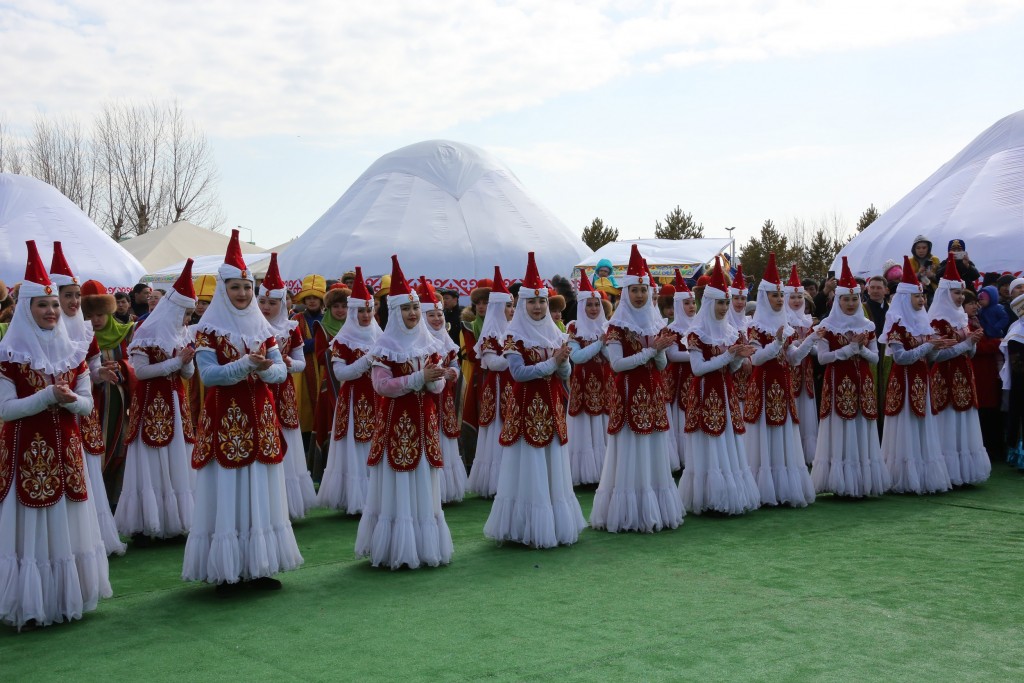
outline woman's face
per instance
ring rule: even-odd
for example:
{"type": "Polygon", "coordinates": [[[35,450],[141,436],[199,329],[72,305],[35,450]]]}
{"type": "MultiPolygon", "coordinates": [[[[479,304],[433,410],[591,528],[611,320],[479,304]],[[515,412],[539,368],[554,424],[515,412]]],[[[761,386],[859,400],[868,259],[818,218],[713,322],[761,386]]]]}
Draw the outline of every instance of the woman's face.
{"type": "Polygon", "coordinates": [[[641,308],[646,305],[647,305],[649,297],[649,286],[645,284],[636,284],[628,286],[628,295],[631,305],[635,308],[641,308]]]}
{"type": "Polygon", "coordinates": [[[714,312],[716,320],[720,320],[724,319],[729,309],[729,299],[714,299],[714,312]]]}
{"type": "Polygon", "coordinates": [[[37,326],[44,330],[53,330],[58,323],[61,307],[58,297],[52,296],[32,297],[30,307],[32,317],[37,326]]]}
{"type": "Polygon", "coordinates": [[[474,311],[477,316],[482,318],[486,316],[487,302],[486,298],[474,304],[474,311]]]}
{"type": "Polygon", "coordinates": [[[607,266],[603,266],[597,269],[597,274],[599,278],[607,278],[611,275],[611,271],[607,266]]]}
{"type": "Polygon", "coordinates": [[[960,288],[957,288],[949,290],[950,297],[955,307],[959,307],[963,306],[965,296],[964,289],[960,288]]]}
{"type": "Polygon", "coordinates": [[[258,301],[259,307],[264,316],[269,320],[275,318],[281,309],[283,302],[281,299],[277,299],[264,296],[259,296],[258,301]]]}
{"type": "Polygon", "coordinates": [[[926,299],[924,293],[912,293],[910,296],[910,300],[912,307],[913,311],[919,311],[924,308],[926,299]]]}
{"type": "Polygon", "coordinates": [[[407,329],[412,329],[419,323],[421,315],[420,308],[420,304],[417,302],[410,302],[400,306],[401,315],[407,329]]]}
{"type": "Polygon", "coordinates": [[[919,242],[914,245],[913,251],[916,257],[920,259],[924,259],[928,255],[929,249],[929,245],[925,242],[919,242]]]}
{"type": "Polygon", "coordinates": [[[839,297],[840,305],[840,310],[846,315],[853,315],[858,309],[860,305],[860,297],[856,294],[844,294],[839,297]]]}
{"type": "Polygon", "coordinates": [[[526,300],[525,305],[526,310],[531,319],[536,321],[543,320],[548,314],[548,300],[544,297],[533,297],[526,300]]]}
{"type": "Polygon", "coordinates": [[[782,310],[784,302],[784,294],[780,291],[772,291],[768,293],[768,300],[772,311],[777,312],[782,310]]]}
{"type": "Polygon", "coordinates": [[[428,310],[425,315],[428,325],[434,330],[442,330],[445,325],[445,320],[443,311],[436,309],[428,310]]]}
{"type": "Polygon", "coordinates": [[[979,307],[977,301],[975,300],[970,302],[965,302],[963,305],[964,310],[968,316],[973,316],[977,315],[979,307]]]}
{"type": "Polygon", "coordinates": [[[731,298],[731,302],[732,308],[735,312],[740,313],[745,313],[745,308],[747,301],[747,295],[732,295],[731,298]]]}
{"type": "Polygon", "coordinates": [[[366,327],[370,326],[374,315],[374,309],[372,305],[371,306],[359,308],[357,310],[357,321],[360,326],[366,327]]]}
{"type": "Polygon", "coordinates": [[[696,305],[696,301],[693,297],[688,299],[684,299],[682,303],[683,311],[686,317],[691,318],[696,314],[697,309],[696,305]]]}
{"type": "Polygon", "coordinates": [[[194,312],[194,309],[186,309],[183,316],[182,323],[183,326],[187,326],[191,323],[191,318],[194,312]]]}
{"type": "Polygon", "coordinates": [[[107,324],[109,316],[105,313],[94,313],[89,319],[94,331],[102,330],[107,324]]]}
{"type": "Polygon", "coordinates": [[[789,293],[788,302],[789,308],[795,311],[804,311],[805,301],[803,294],[798,292],[789,293]]]}
{"type": "MultiPolygon", "coordinates": [[[[210,302],[201,299],[196,301],[195,314],[201,317],[204,314],[208,307],[210,302]]],[[[119,312],[121,312],[119,306],[119,312]]]]}
{"type": "Polygon", "coordinates": [[[504,313],[507,321],[511,321],[513,317],[515,310],[515,303],[512,301],[510,301],[505,303],[504,313]]]}
{"type": "Polygon", "coordinates": [[[588,298],[585,303],[585,313],[588,318],[594,320],[598,319],[603,313],[603,308],[600,299],[594,298],[588,298]]]}
{"type": "Polygon", "coordinates": [[[338,320],[344,321],[347,316],[347,302],[336,302],[331,305],[330,310],[332,317],[338,320]]]}
{"type": "Polygon", "coordinates": [[[244,310],[251,304],[254,292],[253,288],[253,284],[249,279],[233,278],[225,281],[225,288],[230,302],[237,310],[244,310]]]}
{"type": "Polygon", "coordinates": [[[60,287],[59,292],[59,299],[60,307],[64,314],[69,317],[74,317],[78,312],[80,308],[81,296],[81,291],[80,286],[73,284],[60,287]]]}

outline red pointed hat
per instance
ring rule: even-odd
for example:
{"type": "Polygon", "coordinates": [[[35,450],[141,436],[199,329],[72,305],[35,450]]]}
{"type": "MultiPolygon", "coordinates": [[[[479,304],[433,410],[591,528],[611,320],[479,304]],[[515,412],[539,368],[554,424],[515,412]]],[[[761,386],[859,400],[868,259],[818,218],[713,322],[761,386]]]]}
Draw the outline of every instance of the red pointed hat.
{"type": "Polygon", "coordinates": [[[425,276],[421,276],[417,289],[422,308],[425,310],[442,310],[443,306],[437,298],[436,291],[433,284],[427,280],[425,276]]]}
{"type": "Polygon", "coordinates": [[[648,279],[648,284],[652,291],[651,296],[655,298],[658,294],[659,288],[658,284],[654,278],[645,257],[643,260],[644,271],[646,272],[648,279]]]}
{"type": "Polygon", "coordinates": [[[725,277],[721,262],[720,257],[716,256],[715,263],[709,282],[704,289],[703,299],[728,299],[728,288],[725,281],[725,277]]]}
{"type": "Polygon", "coordinates": [[[388,295],[388,304],[389,308],[398,306],[418,300],[418,296],[410,287],[405,277],[398,260],[397,255],[392,255],[392,268],[390,288],[388,295]]]}
{"type": "Polygon", "coordinates": [[[737,296],[746,296],[748,291],[741,264],[737,266],[737,267],[735,276],[729,288],[730,295],[737,296]]]}
{"type": "Polygon", "coordinates": [[[897,293],[919,293],[923,292],[923,288],[910,261],[909,257],[904,255],[903,273],[902,278],[900,283],[897,287],[897,293]]]}
{"type": "Polygon", "coordinates": [[[803,287],[798,272],[796,265],[794,264],[791,268],[790,276],[784,288],[787,292],[791,293],[801,291],[803,291],[803,287]]]}
{"type": "Polygon", "coordinates": [[[60,241],[53,242],[53,254],[50,269],[50,276],[53,283],[60,287],[70,285],[79,285],[78,279],[74,275],[64,255],[60,241]]]}
{"type": "Polygon", "coordinates": [[[284,299],[286,295],[286,289],[285,284],[280,274],[276,251],[272,252],[267,270],[260,287],[260,295],[277,299],[284,299]]]}
{"type": "MultiPolygon", "coordinates": [[[[955,258],[953,253],[949,252],[944,273],[939,283],[939,287],[952,288],[962,288],[964,283],[960,276],[956,266],[955,258]],[[948,283],[943,286],[943,282],[948,283]]],[[[51,276],[53,275],[51,268],[51,276]]]]}
{"type": "Polygon", "coordinates": [[[45,269],[34,240],[27,240],[26,244],[27,250],[27,258],[25,276],[19,291],[19,297],[26,301],[31,297],[46,296],[56,296],[58,289],[50,279],[45,269]]]}
{"type": "MultiPolygon", "coordinates": [[[[494,269],[494,276],[491,285],[490,297],[497,295],[505,302],[512,301],[512,295],[506,285],[499,266],[496,265],[494,269]],[[503,299],[500,295],[504,295],[503,299]]],[[[498,299],[489,298],[488,301],[495,301],[498,299]]]]}
{"type": "Polygon", "coordinates": [[[535,259],[535,255],[532,251],[528,253],[528,260],[526,274],[519,292],[519,298],[525,298],[548,297],[548,292],[546,287],[540,277],[535,259]]]}
{"type": "Polygon", "coordinates": [[[366,286],[360,266],[356,266],[354,278],[351,293],[348,299],[348,306],[351,308],[368,308],[372,306],[373,302],[373,298],[366,286]]]}
{"type": "Polygon", "coordinates": [[[195,306],[197,297],[194,289],[192,271],[194,260],[189,258],[178,278],[172,286],[172,290],[168,295],[171,301],[180,305],[186,308],[194,308],[195,306]]]}
{"type": "Polygon", "coordinates": [[[681,274],[680,270],[676,267],[674,284],[675,292],[675,298],[680,299],[689,299],[693,298],[693,294],[686,281],[681,274]]]}
{"type": "Polygon", "coordinates": [[[647,284],[644,278],[646,268],[642,257],[636,244],[632,244],[630,257],[626,273],[621,279],[621,283],[623,287],[639,284],[647,284]]]}
{"type": "Polygon", "coordinates": [[[587,274],[585,268],[580,268],[580,274],[579,289],[577,295],[577,301],[592,298],[596,298],[600,299],[600,293],[594,290],[590,278],[587,274]]]}
{"type": "Polygon", "coordinates": [[[233,228],[232,235],[226,253],[224,263],[218,268],[218,276],[223,281],[230,279],[254,279],[252,273],[248,268],[243,258],[240,245],[239,230],[233,228]]]}
{"type": "Polygon", "coordinates": [[[837,288],[844,290],[848,294],[855,294],[860,292],[860,288],[859,284],[854,277],[848,263],[848,258],[844,256],[842,259],[842,265],[840,278],[837,282],[837,288]]]}
{"type": "Polygon", "coordinates": [[[764,272],[762,278],[762,285],[766,283],[773,286],[768,288],[768,291],[781,291],[782,287],[781,278],[777,266],[775,253],[771,252],[764,272]]]}

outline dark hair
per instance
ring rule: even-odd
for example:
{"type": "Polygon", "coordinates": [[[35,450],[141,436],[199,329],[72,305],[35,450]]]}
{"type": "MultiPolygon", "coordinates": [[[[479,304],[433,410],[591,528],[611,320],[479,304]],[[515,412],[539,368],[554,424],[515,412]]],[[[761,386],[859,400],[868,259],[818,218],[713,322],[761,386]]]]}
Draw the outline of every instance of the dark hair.
{"type": "Polygon", "coordinates": [[[806,278],[801,281],[801,285],[806,289],[809,285],[810,286],[818,287],[818,283],[811,278],[806,278]]]}
{"type": "Polygon", "coordinates": [[[115,300],[121,301],[122,300],[130,300],[129,294],[119,291],[114,293],[115,300]]]}
{"type": "Polygon", "coordinates": [[[978,301],[978,297],[976,293],[969,289],[964,289],[964,304],[971,303],[975,303],[978,301]]]}
{"type": "Polygon", "coordinates": [[[135,284],[131,291],[132,296],[137,294],[146,289],[150,289],[151,288],[149,284],[144,283],[139,283],[135,284]]]}
{"type": "Polygon", "coordinates": [[[883,285],[887,285],[887,281],[884,276],[880,275],[874,275],[867,279],[867,283],[876,281],[881,282],[883,285]]]}
{"type": "Polygon", "coordinates": [[[166,290],[160,288],[156,288],[158,289],[152,290],[158,292],[162,295],[166,295],[166,290]]]}

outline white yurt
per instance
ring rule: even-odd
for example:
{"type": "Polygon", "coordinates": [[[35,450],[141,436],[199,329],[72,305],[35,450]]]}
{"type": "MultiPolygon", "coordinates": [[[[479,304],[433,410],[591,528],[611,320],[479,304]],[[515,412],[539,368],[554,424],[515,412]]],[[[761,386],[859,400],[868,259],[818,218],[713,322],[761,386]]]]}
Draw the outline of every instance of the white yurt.
{"type": "MultiPolygon", "coordinates": [[[[146,270],[146,274],[151,274],[178,263],[184,263],[185,259],[199,255],[219,255],[222,259],[230,239],[230,231],[224,233],[201,227],[186,221],[178,221],[159,228],[152,229],[143,234],[121,242],[121,246],[138,259],[146,270]]],[[[243,255],[262,253],[266,250],[254,244],[242,241],[240,245],[243,255]]]]}
{"type": "Polygon", "coordinates": [[[433,140],[414,144],[389,153],[374,162],[324,215],[285,248],[279,260],[283,277],[293,281],[313,272],[334,279],[357,264],[370,279],[391,272],[390,256],[397,253],[407,278],[427,276],[437,285],[456,289],[465,297],[480,278],[490,278],[497,264],[507,279],[523,277],[527,252],[534,251],[541,276],[570,275],[575,265],[592,253],[577,235],[530,195],[514,174],[501,162],[483,149],[459,142],[433,140]]]}
{"type": "Polygon", "coordinates": [[[5,173],[0,175],[0,278],[9,285],[23,280],[27,255],[25,240],[35,239],[41,256],[48,267],[54,241],[60,241],[69,264],[81,282],[94,278],[111,289],[130,289],[145,272],[143,265],[99,228],[80,208],[51,185],[31,177],[5,173]]]}
{"type": "Polygon", "coordinates": [[[888,258],[901,264],[904,253],[908,256],[916,235],[923,234],[933,242],[933,253],[943,260],[949,240],[963,239],[970,258],[981,272],[1019,272],[1024,265],[1020,247],[1024,242],[1024,109],[1000,120],[983,132],[960,152],[886,212],[841,250],[833,266],[838,272],[842,256],[847,256],[854,274],[864,276],[878,274],[888,258]]]}

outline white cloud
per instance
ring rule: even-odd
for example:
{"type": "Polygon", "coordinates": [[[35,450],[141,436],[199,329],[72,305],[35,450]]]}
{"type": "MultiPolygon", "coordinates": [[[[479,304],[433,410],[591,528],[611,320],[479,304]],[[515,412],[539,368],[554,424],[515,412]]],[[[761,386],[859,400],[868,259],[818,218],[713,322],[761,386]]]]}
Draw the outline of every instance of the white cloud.
{"type": "Polygon", "coordinates": [[[671,3],[635,0],[566,2],[458,0],[432,4],[406,0],[213,3],[195,0],[127,4],[110,0],[28,0],[0,9],[0,39],[5,66],[0,72],[1,107],[13,121],[29,122],[37,110],[88,113],[108,98],[177,98],[209,133],[234,136],[316,133],[350,138],[407,131],[435,130],[533,106],[569,92],[588,90],[634,71],[682,68],[695,63],[749,61],[892,44],[976,28],[1019,12],[1018,4],[1002,0],[884,1],[745,0],[728,3],[709,1],[671,3]]]}

